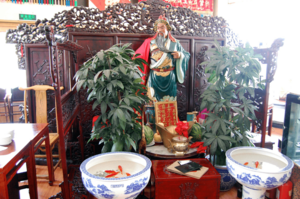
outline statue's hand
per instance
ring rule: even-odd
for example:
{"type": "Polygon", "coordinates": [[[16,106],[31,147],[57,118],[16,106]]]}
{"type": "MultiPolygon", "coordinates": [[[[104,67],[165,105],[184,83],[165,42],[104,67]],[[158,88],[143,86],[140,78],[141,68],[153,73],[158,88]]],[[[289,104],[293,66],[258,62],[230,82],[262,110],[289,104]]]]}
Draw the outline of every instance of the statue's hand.
{"type": "Polygon", "coordinates": [[[172,52],[174,53],[171,53],[175,59],[181,58],[180,57],[180,53],[176,51],[172,52]]]}

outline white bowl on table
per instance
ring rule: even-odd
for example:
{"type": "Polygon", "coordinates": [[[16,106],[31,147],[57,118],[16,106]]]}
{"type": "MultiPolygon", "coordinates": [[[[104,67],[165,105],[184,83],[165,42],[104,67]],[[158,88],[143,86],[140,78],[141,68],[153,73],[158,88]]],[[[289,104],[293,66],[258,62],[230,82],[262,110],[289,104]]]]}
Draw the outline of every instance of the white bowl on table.
{"type": "Polygon", "coordinates": [[[99,199],[105,198],[116,199],[132,199],[136,198],[139,194],[147,185],[149,181],[150,177],[150,173],[152,164],[150,160],[146,157],[137,153],[127,152],[111,152],[93,156],[85,160],[80,166],[81,174],[83,183],[86,189],[94,196],[99,199]],[[117,178],[109,178],[99,177],[94,175],[97,171],[112,170],[116,170],[120,164],[124,172],[132,174],[129,176],[117,178]]]}
{"type": "Polygon", "coordinates": [[[294,165],[293,161],[286,156],[278,152],[269,149],[257,147],[234,147],[236,148],[229,149],[226,153],[226,162],[227,168],[229,172],[239,183],[243,185],[243,199],[254,198],[264,198],[266,189],[267,190],[276,188],[287,182],[291,175],[292,169],[294,165]],[[252,167],[244,165],[246,162],[250,163],[257,162],[255,161],[262,162],[261,168],[252,167]]]}
{"type": "Polygon", "coordinates": [[[12,138],[11,134],[5,133],[0,133],[0,145],[8,145],[12,142],[12,138]]]}

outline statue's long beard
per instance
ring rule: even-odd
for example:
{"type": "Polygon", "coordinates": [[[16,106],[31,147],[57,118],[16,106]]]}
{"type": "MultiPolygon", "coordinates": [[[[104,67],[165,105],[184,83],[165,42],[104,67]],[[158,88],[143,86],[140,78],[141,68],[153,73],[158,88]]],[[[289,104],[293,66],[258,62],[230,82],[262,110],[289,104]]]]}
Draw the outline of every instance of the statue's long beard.
{"type": "MultiPolygon", "coordinates": [[[[158,34],[156,38],[156,44],[160,50],[161,51],[166,53],[170,52],[174,52],[169,50],[165,47],[165,43],[167,42],[167,39],[165,39],[164,35],[162,35],[158,34]]],[[[161,33],[160,31],[159,33],[161,33]]]]}

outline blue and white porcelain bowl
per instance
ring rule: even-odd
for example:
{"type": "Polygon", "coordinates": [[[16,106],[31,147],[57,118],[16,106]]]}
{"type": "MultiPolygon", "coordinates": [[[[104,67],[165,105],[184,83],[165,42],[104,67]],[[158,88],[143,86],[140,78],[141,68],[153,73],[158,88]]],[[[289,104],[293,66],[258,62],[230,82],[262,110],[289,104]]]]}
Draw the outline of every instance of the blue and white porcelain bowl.
{"type": "Polygon", "coordinates": [[[266,190],[272,189],[277,187],[287,182],[291,175],[292,169],[294,165],[293,161],[286,156],[278,152],[268,149],[257,147],[234,147],[236,148],[229,149],[226,153],[226,162],[227,168],[229,172],[237,181],[243,185],[243,199],[264,198],[266,190]],[[243,164],[247,163],[250,164],[257,161],[262,162],[260,168],[250,167],[243,164]]]}
{"type": "Polygon", "coordinates": [[[150,173],[152,164],[150,160],[146,157],[142,155],[136,153],[128,152],[111,152],[93,156],[85,160],[80,166],[81,174],[83,183],[86,189],[94,196],[99,199],[133,199],[137,197],[141,191],[145,188],[149,181],[150,177],[150,173]],[[119,165],[121,165],[124,172],[132,174],[131,176],[116,178],[109,178],[99,177],[94,175],[97,171],[112,170],[117,170],[119,165]]]}

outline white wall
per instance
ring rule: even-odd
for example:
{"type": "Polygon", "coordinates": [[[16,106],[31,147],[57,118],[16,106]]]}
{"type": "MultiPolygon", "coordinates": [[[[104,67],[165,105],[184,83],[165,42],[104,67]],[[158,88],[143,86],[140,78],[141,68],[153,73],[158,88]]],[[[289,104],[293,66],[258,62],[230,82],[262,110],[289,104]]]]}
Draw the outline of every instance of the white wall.
{"type": "Polygon", "coordinates": [[[19,20],[19,14],[35,14],[38,20],[39,19],[43,19],[45,18],[49,19],[53,18],[54,14],[61,11],[66,10],[73,8],[73,7],[62,6],[56,5],[49,5],[31,4],[27,3],[23,4],[7,3],[0,2],[0,19],[11,20],[19,20]]]}
{"type": "MultiPolygon", "coordinates": [[[[26,74],[25,70],[19,70],[18,67],[16,51],[15,44],[6,44],[5,37],[6,32],[0,32],[0,76],[0,88],[12,88],[21,86],[26,87],[26,74]]],[[[53,5],[25,4],[4,3],[0,2],[0,19],[5,20],[19,20],[19,14],[35,14],[37,18],[41,20],[45,18],[49,19],[53,18],[55,13],[65,10],[71,9],[72,7],[53,5]]]]}
{"type": "Polygon", "coordinates": [[[273,42],[276,38],[285,38],[284,46],[279,49],[278,56],[278,67],[275,75],[274,80],[271,84],[271,96],[277,99],[279,95],[284,95],[287,93],[292,92],[300,94],[300,79],[299,75],[300,69],[299,54],[300,38],[299,40],[300,30],[298,26],[299,22],[299,17],[298,10],[300,6],[300,0],[294,0],[285,1],[277,0],[235,0],[236,3],[228,4],[228,0],[219,0],[219,11],[218,15],[223,17],[227,21],[234,32],[238,34],[240,39],[244,42],[249,42],[252,46],[257,47],[262,42],[264,47],[270,47],[273,42]]]}

